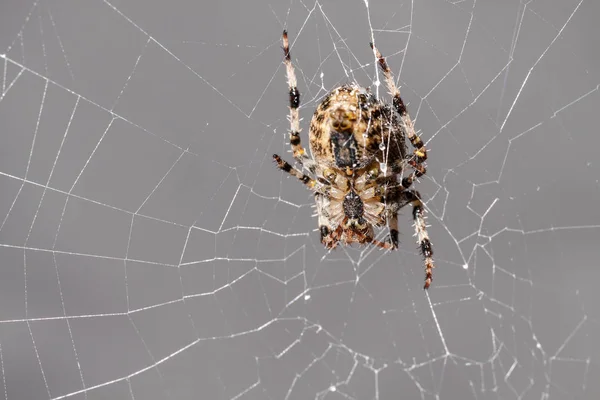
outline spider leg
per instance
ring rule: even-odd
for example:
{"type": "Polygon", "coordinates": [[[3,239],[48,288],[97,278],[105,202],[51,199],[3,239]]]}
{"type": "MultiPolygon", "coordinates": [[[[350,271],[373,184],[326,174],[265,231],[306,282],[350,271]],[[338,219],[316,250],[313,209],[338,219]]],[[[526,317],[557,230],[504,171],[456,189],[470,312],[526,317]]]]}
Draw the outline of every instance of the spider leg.
{"type": "Polygon", "coordinates": [[[411,203],[413,207],[413,211],[412,211],[416,235],[420,250],[424,260],[425,272],[426,275],[425,280],[424,289],[428,289],[432,281],[432,271],[434,267],[433,260],[433,250],[426,227],[427,227],[424,214],[425,211],[424,206],[420,198],[420,194],[416,191],[409,191],[413,193],[414,199],[411,203]]]}
{"type": "MultiPolygon", "coordinates": [[[[401,169],[392,169],[392,175],[386,175],[380,176],[371,181],[377,186],[386,188],[385,193],[397,191],[396,192],[405,190],[411,187],[414,181],[414,178],[412,174],[408,177],[404,177],[399,183],[397,180],[396,176],[404,171],[401,169]]],[[[394,164],[398,165],[399,163],[394,164]]]]}
{"type": "Polygon", "coordinates": [[[420,137],[416,134],[413,123],[408,113],[405,105],[400,95],[400,91],[395,84],[392,73],[385,59],[374,45],[370,43],[371,47],[375,53],[384,76],[388,89],[393,98],[392,102],[394,107],[400,116],[404,129],[409,140],[414,148],[414,157],[409,163],[415,170],[414,175],[418,178],[426,173],[426,169],[423,164],[427,158],[427,151],[420,137]]]}
{"type": "Polygon", "coordinates": [[[428,289],[432,281],[432,271],[435,266],[433,262],[433,251],[427,230],[424,205],[422,201],[419,192],[414,190],[407,190],[400,193],[398,197],[392,202],[391,209],[393,213],[390,219],[390,229],[392,229],[394,222],[397,230],[397,211],[410,203],[413,208],[412,212],[414,223],[415,233],[421,254],[423,257],[425,269],[425,282],[424,289],[428,289]]]}
{"type": "Polygon", "coordinates": [[[282,170],[299,179],[303,183],[310,189],[312,190],[316,187],[317,183],[316,181],[292,166],[286,161],[282,159],[276,154],[274,154],[273,158],[278,168],[282,170]]]}
{"type": "Polygon", "coordinates": [[[301,143],[300,134],[300,122],[299,111],[298,109],[300,105],[300,93],[297,87],[297,81],[294,68],[291,59],[287,31],[284,29],[282,38],[283,44],[283,49],[285,57],[284,61],[286,68],[287,79],[289,90],[289,105],[290,113],[289,117],[290,127],[290,143],[294,158],[302,164],[311,159],[307,154],[301,143]]]}

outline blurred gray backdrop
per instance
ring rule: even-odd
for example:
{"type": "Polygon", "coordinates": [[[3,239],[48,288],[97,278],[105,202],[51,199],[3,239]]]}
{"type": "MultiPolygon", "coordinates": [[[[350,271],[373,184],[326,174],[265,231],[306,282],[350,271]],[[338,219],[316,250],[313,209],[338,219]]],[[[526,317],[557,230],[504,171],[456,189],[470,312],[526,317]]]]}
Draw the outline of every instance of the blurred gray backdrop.
{"type": "Polygon", "coordinates": [[[598,256],[600,239],[598,129],[600,62],[598,47],[600,4],[592,0],[528,1],[467,0],[361,1],[270,1],[8,0],[0,8],[0,399],[272,399],[596,399],[600,397],[600,309],[598,256]],[[428,175],[417,185],[426,200],[437,269],[429,293],[422,290],[424,275],[408,209],[401,218],[401,251],[392,253],[366,248],[347,248],[328,253],[321,247],[310,192],[272,166],[271,153],[280,153],[289,161],[287,91],[280,34],[288,28],[302,99],[302,140],[307,144],[308,122],[320,99],[336,85],[356,81],[385,97],[368,43],[373,39],[388,61],[429,151],[428,175]]]}

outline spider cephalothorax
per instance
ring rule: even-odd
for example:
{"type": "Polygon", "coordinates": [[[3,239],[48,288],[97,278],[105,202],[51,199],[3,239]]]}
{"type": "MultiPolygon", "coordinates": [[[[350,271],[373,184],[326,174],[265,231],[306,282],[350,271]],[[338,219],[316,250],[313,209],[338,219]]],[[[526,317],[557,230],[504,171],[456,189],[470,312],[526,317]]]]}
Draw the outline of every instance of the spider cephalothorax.
{"type": "Polygon", "coordinates": [[[273,156],[279,168],[298,178],[314,192],[321,240],[325,248],[334,248],[339,244],[373,244],[386,249],[396,249],[398,245],[398,211],[408,204],[412,205],[416,233],[426,269],[425,288],[429,287],[432,280],[433,254],[424,219],[424,207],[418,192],[410,189],[415,179],[427,173],[424,164],[427,158],[427,152],[420,138],[415,133],[412,121],[401,98],[388,65],[377,49],[371,45],[385,78],[388,89],[393,97],[391,105],[381,102],[368,89],[355,84],[342,85],[326,95],[316,109],[310,124],[309,141],[311,156],[306,153],[300,141],[300,120],[299,116],[300,96],[290,55],[287,34],[284,30],[283,45],[289,90],[290,125],[290,141],[294,158],[309,172],[308,176],[277,156],[273,156]],[[375,227],[380,228],[386,225],[390,228],[389,240],[382,242],[375,239],[375,227]],[[415,149],[409,155],[406,144],[407,139],[415,149]],[[404,172],[410,169],[411,173],[405,177],[404,172]]]}

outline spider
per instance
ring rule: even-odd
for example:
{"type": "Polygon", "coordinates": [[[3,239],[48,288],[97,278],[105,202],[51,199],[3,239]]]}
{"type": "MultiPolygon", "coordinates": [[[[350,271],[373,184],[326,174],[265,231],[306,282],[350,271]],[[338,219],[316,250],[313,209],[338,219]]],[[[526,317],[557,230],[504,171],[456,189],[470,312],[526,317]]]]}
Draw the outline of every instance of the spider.
{"type": "Polygon", "coordinates": [[[299,110],[300,98],[295,71],[291,61],[287,31],[284,29],[282,39],[289,94],[290,145],[294,158],[310,175],[305,174],[274,153],[273,158],[278,168],[297,178],[314,193],[321,242],[328,249],[334,249],[341,243],[347,245],[355,243],[361,245],[371,244],[386,249],[398,249],[398,211],[411,203],[415,230],[425,267],[425,280],[424,289],[428,289],[432,281],[433,253],[426,227],[423,202],[418,191],[410,189],[414,180],[426,174],[427,150],[415,130],[386,60],[372,43],[370,44],[384,77],[388,89],[392,97],[392,105],[382,102],[366,88],[354,84],[345,84],[334,89],[326,95],[318,106],[310,122],[309,141],[311,156],[307,154],[301,143],[299,110]],[[380,228],[387,225],[389,229],[389,237],[382,242],[375,239],[374,227],[380,228]],[[406,138],[415,150],[410,155],[407,150],[406,138]],[[404,172],[410,168],[412,173],[405,177],[404,172]]]}

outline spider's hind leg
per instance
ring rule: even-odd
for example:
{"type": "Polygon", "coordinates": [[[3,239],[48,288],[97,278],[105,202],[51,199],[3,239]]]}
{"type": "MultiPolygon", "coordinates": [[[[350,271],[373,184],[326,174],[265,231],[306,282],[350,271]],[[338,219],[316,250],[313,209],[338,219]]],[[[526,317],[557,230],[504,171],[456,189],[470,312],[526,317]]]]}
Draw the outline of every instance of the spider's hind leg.
{"type": "Polygon", "coordinates": [[[427,227],[424,214],[425,211],[423,202],[421,201],[419,192],[415,191],[407,191],[407,194],[411,193],[414,198],[411,203],[413,207],[412,211],[416,236],[420,251],[423,257],[426,275],[425,280],[424,289],[428,289],[430,287],[432,280],[432,272],[434,267],[433,260],[433,251],[427,230],[427,227]]]}
{"type": "Polygon", "coordinates": [[[397,200],[391,203],[391,208],[392,216],[389,222],[391,239],[394,240],[391,233],[393,228],[397,229],[398,224],[397,215],[398,211],[410,203],[413,208],[412,212],[415,231],[420,252],[423,258],[425,269],[425,282],[424,289],[428,289],[431,286],[433,269],[435,266],[433,262],[433,251],[427,230],[425,215],[425,208],[418,191],[412,190],[405,190],[398,195],[397,200]]]}
{"type": "Polygon", "coordinates": [[[294,158],[302,164],[307,162],[310,163],[310,158],[301,144],[300,133],[300,119],[299,115],[300,99],[300,93],[297,87],[297,80],[291,58],[289,47],[288,35],[285,29],[282,36],[284,56],[285,56],[284,62],[286,67],[286,72],[289,91],[289,105],[290,113],[288,118],[290,123],[290,143],[294,158]]]}

